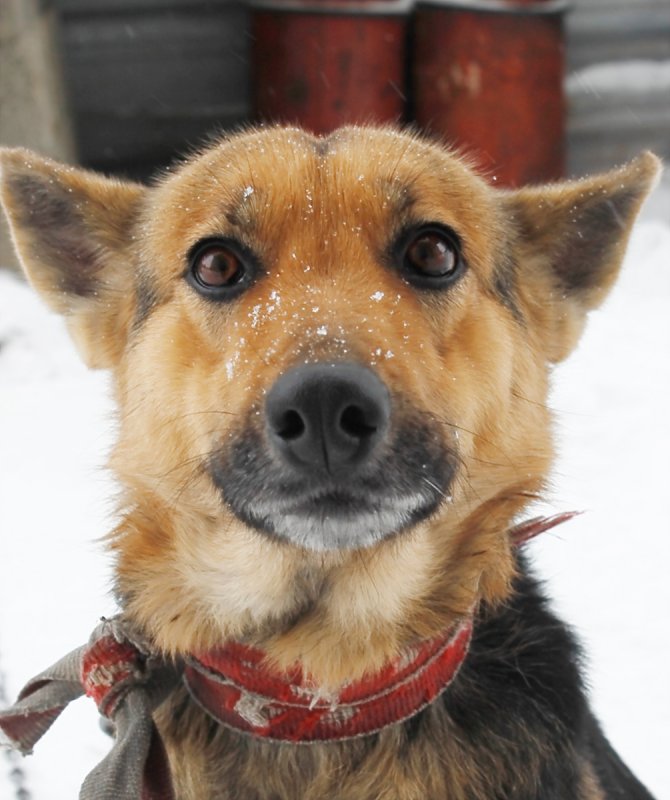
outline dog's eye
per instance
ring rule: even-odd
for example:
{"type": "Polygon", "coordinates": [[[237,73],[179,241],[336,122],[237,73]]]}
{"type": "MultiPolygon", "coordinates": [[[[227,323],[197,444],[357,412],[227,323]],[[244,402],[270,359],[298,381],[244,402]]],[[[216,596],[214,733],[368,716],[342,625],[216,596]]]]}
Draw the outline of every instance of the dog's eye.
{"type": "Polygon", "coordinates": [[[418,230],[405,240],[402,255],[402,266],[407,280],[418,285],[428,287],[438,287],[445,286],[460,274],[463,264],[458,241],[455,236],[439,228],[428,227],[418,230]]]}
{"type": "Polygon", "coordinates": [[[435,233],[425,233],[415,238],[410,244],[406,253],[407,264],[413,269],[429,277],[443,277],[449,275],[456,269],[458,262],[458,256],[453,246],[443,235],[435,233]]]}
{"type": "Polygon", "coordinates": [[[245,289],[253,281],[255,260],[242,246],[234,242],[212,240],[202,242],[193,252],[189,260],[189,269],[186,276],[188,281],[198,292],[211,299],[224,300],[231,299],[245,289]]]}
{"type": "Polygon", "coordinates": [[[221,246],[210,246],[197,254],[194,260],[192,270],[195,278],[204,288],[216,288],[227,287],[237,284],[243,276],[244,268],[238,256],[230,250],[221,246]]]}

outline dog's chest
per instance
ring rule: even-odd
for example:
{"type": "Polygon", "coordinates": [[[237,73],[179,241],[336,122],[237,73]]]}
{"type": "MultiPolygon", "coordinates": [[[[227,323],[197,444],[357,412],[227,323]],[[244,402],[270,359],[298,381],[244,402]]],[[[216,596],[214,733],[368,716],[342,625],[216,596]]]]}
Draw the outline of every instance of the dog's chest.
{"type": "Polygon", "coordinates": [[[259,740],[236,733],[215,724],[199,709],[190,704],[183,693],[167,708],[163,709],[159,724],[165,736],[178,800],[289,800],[293,798],[308,800],[424,800],[486,796],[478,793],[464,795],[461,789],[450,785],[462,772],[462,764],[457,766],[457,758],[434,728],[441,727],[440,713],[435,709],[423,732],[409,745],[405,728],[401,725],[387,729],[378,735],[340,742],[307,745],[281,744],[259,740]],[[453,767],[445,769],[445,760],[454,760],[453,767]]]}

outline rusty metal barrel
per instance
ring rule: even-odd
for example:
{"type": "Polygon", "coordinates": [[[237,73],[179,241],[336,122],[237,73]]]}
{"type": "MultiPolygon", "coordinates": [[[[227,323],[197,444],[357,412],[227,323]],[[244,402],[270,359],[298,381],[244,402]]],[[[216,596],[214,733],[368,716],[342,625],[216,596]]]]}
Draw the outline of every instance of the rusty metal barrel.
{"type": "Polygon", "coordinates": [[[515,186],[561,178],[564,172],[565,148],[564,51],[563,19],[567,4],[562,0],[420,0],[416,10],[412,63],[415,117],[420,126],[435,133],[470,155],[493,181],[503,186],[515,186]]]}
{"type": "Polygon", "coordinates": [[[404,119],[406,102],[406,56],[409,1],[405,0],[255,0],[252,6],[252,103],[256,120],[297,123],[316,133],[325,133],[345,123],[396,122],[404,119]]]}

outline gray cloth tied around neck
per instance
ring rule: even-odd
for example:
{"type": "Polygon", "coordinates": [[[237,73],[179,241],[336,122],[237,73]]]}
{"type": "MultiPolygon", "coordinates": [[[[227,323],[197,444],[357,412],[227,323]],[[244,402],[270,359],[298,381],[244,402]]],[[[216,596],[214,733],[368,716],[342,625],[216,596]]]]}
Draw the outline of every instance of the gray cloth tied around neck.
{"type": "Polygon", "coordinates": [[[115,730],[114,743],[109,753],[87,776],[80,791],[79,800],[174,800],[166,755],[152,716],[153,712],[176,686],[181,678],[181,669],[152,655],[145,643],[135,636],[120,618],[103,621],[94,631],[87,645],[71,652],[29,682],[22,691],[15,705],[0,711],[0,738],[0,744],[16,749],[25,755],[32,753],[34,745],[46,732],[68,704],[85,693],[81,666],[86,655],[109,636],[119,643],[130,645],[137,654],[137,661],[116,686],[111,678],[109,694],[115,692],[109,715],[115,730]]]}

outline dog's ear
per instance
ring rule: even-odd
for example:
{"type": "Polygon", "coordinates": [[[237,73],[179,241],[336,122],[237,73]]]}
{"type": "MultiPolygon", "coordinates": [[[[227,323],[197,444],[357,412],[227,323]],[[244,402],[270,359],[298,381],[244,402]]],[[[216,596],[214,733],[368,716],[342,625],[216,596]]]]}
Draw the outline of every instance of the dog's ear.
{"type": "Polygon", "coordinates": [[[64,166],[23,149],[0,149],[0,192],[18,255],[29,280],[51,308],[65,316],[72,336],[86,362],[93,367],[111,367],[117,362],[123,348],[133,308],[133,261],[130,247],[132,232],[146,189],[140,185],[108,179],[83,170],[64,166]]]}
{"type": "Polygon", "coordinates": [[[581,180],[523,189],[506,194],[504,198],[505,214],[514,221],[518,236],[515,247],[519,273],[519,288],[532,323],[544,342],[548,359],[555,362],[564,359],[575,346],[583,327],[587,312],[601,304],[617,277],[632,226],[643,201],[654,185],[660,172],[660,161],[647,151],[622,168],[581,180]]]}

